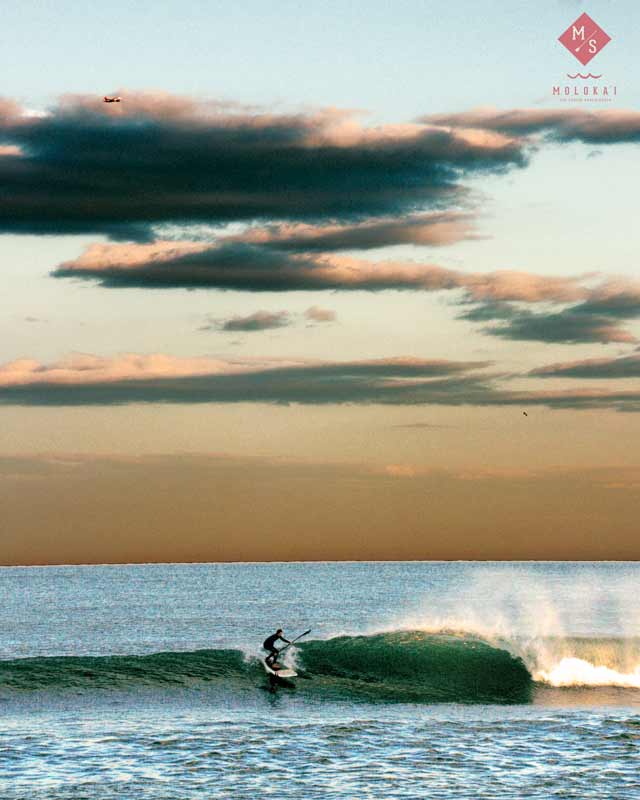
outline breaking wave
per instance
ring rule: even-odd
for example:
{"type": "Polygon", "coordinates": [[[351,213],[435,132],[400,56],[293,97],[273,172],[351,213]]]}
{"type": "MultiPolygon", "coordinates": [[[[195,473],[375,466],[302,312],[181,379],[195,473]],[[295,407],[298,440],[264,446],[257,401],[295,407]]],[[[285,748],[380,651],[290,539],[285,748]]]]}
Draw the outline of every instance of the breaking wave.
{"type": "MultiPolygon", "coordinates": [[[[397,630],[388,632],[306,641],[296,651],[295,662],[300,678],[295,683],[298,692],[334,699],[361,699],[374,702],[457,703],[530,703],[539,684],[556,687],[615,687],[640,690],[640,639],[548,639],[533,646],[528,642],[490,640],[466,632],[444,631],[397,630]]],[[[132,655],[39,657],[0,661],[0,690],[9,690],[120,689],[128,687],[196,686],[213,681],[228,688],[262,686],[267,678],[257,658],[231,649],[132,655]]]]}
{"type": "Polygon", "coordinates": [[[369,699],[412,702],[529,702],[532,686],[531,676],[522,660],[509,652],[473,636],[415,631],[402,631],[360,636],[342,636],[327,640],[310,641],[301,646],[301,662],[309,672],[318,678],[323,687],[332,693],[366,695],[369,699]]]}

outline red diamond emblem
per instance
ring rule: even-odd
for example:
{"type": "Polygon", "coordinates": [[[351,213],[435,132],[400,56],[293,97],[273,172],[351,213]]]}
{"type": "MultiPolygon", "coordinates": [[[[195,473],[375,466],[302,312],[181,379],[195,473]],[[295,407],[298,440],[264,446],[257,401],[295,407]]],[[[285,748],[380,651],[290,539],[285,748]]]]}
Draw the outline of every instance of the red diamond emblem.
{"type": "Polygon", "coordinates": [[[611,41],[611,37],[584,12],[558,39],[584,66],[590,61],[611,41]]]}

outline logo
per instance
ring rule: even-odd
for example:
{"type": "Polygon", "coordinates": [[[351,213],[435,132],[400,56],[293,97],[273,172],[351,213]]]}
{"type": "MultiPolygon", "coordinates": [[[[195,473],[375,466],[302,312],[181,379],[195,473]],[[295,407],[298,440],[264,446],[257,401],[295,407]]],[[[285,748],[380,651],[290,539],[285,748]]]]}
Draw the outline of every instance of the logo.
{"type": "Polygon", "coordinates": [[[564,47],[571,52],[582,65],[586,65],[611,41],[611,37],[584,12],[573,24],[569,26],[559,38],[564,47]]]}
{"type": "MultiPolygon", "coordinates": [[[[605,77],[601,72],[582,71],[574,66],[574,72],[566,72],[567,81],[563,80],[552,85],[552,96],[561,102],[578,103],[609,103],[618,98],[618,87],[615,81],[605,77]]],[[[588,14],[583,13],[558,37],[558,41],[585,67],[612,39],[588,14]]]]}

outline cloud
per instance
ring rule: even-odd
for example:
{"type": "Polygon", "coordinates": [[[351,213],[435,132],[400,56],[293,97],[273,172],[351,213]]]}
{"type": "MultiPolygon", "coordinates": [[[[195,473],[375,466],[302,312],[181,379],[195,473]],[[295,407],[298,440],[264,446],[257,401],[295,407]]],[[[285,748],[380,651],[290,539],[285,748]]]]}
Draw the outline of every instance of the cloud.
{"type": "Polygon", "coordinates": [[[584,296],[583,277],[554,277],[510,270],[504,270],[487,273],[462,273],[457,284],[468,291],[468,298],[473,301],[517,301],[529,303],[535,303],[547,301],[564,302],[577,299],[584,296]]]}
{"type": "MultiPolygon", "coordinates": [[[[459,318],[474,322],[491,322],[497,320],[511,320],[517,313],[516,308],[510,303],[498,300],[490,300],[480,303],[465,303],[465,306],[469,306],[459,316],[459,318]]],[[[484,331],[487,332],[492,332],[492,327],[484,331]]]]}
{"type": "Polygon", "coordinates": [[[640,390],[612,390],[585,388],[585,389],[549,391],[515,392],[509,394],[504,404],[513,405],[545,406],[552,409],[597,410],[610,409],[623,412],[640,412],[640,390]]]}
{"type": "Polygon", "coordinates": [[[487,366],[487,362],[458,362],[409,358],[397,358],[344,362],[317,362],[273,360],[248,360],[226,361],[208,358],[179,358],[157,354],[147,355],[127,354],[112,358],[77,354],[59,362],[44,364],[27,359],[11,362],[0,367],[0,404],[49,405],[121,404],[136,402],[183,403],[219,402],[250,402],[319,404],[420,402],[424,392],[438,403],[450,395],[453,399],[467,392],[480,391],[482,382],[468,374],[487,366]]]}
{"type": "Polygon", "coordinates": [[[242,365],[208,357],[178,358],[161,354],[153,354],[143,355],[130,353],[111,358],[81,353],[74,353],[68,357],[47,365],[41,363],[33,359],[20,359],[0,365],[0,387],[35,384],[43,382],[53,385],[76,385],[92,383],[105,383],[139,379],[146,380],[166,377],[175,378],[212,374],[219,372],[242,371],[242,365]]]}
{"type": "Polygon", "coordinates": [[[519,109],[503,111],[493,108],[481,108],[472,111],[450,114],[436,114],[423,116],[420,121],[424,123],[450,127],[452,130],[461,129],[476,129],[498,133],[505,135],[526,137],[532,134],[543,133],[549,138],[561,142],[578,141],[595,144],[608,144],[640,142],[640,112],[632,110],[613,110],[589,111],[577,109],[519,109]]]}
{"type": "Polygon", "coordinates": [[[472,301],[488,300],[535,302],[550,300],[561,302],[580,298],[586,293],[580,278],[560,278],[507,270],[488,273],[466,273],[430,264],[408,261],[371,261],[343,255],[318,253],[301,254],[277,250],[269,245],[237,241],[207,242],[158,241],[150,244],[92,244],[77,258],[61,264],[52,273],[55,277],[97,280],[107,288],[212,288],[251,291],[340,290],[364,290],[409,289],[430,291],[464,289],[472,301]]]}
{"type": "MultiPolygon", "coordinates": [[[[293,324],[293,316],[285,310],[272,312],[264,310],[260,310],[251,314],[244,316],[237,315],[227,319],[217,319],[211,316],[205,324],[198,330],[207,331],[219,330],[225,332],[256,332],[287,327],[293,324]]],[[[311,321],[324,323],[334,321],[336,317],[335,312],[321,308],[317,306],[313,306],[305,311],[304,318],[311,321]]]]}
{"type": "Polygon", "coordinates": [[[585,302],[579,308],[580,313],[591,314],[600,314],[615,319],[631,319],[640,318],[640,283],[636,281],[624,280],[611,280],[593,289],[587,294],[585,302]]]}
{"type": "Polygon", "coordinates": [[[623,357],[611,358],[591,359],[553,364],[532,370],[529,374],[538,377],[564,377],[598,379],[640,378],[640,353],[623,357]]]}
{"type": "MultiPolygon", "coordinates": [[[[574,284],[575,295],[583,298],[583,302],[560,308],[556,306],[541,312],[535,312],[516,304],[493,298],[474,305],[461,313],[461,318],[476,322],[500,322],[485,328],[483,332],[507,339],[565,343],[613,342],[626,343],[636,342],[637,338],[622,327],[619,323],[640,318],[640,286],[637,282],[611,280],[592,288],[574,284]]],[[[561,290],[554,299],[552,291],[547,298],[558,303],[563,299],[561,290]]],[[[546,299],[541,295],[540,300],[546,299]]]]}
{"type": "Polygon", "coordinates": [[[473,233],[473,214],[450,210],[445,211],[368,220],[356,223],[315,225],[303,224],[275,224],[261,228],[254,228],[236,237],[228,237],[227,241],[241,241],[269,246],[282,251],[313,252],[328,252],[344,250],[364,250],[402,244],[411,244],[435,246],[449,245],[465,239],[479,238],[473,233]]]}
{"type": "Polygon", "coordinates": [[[103,233],[116,240],[152,241],[154,225],[240,222],[273,225],[262,242],[304,252],[370,248],[405,243],[440,245],[472,237],[471,218],[452,208],[469,199],[464,177],[524,167],[539,135],[560,141],[578,140],[592,144],[640,141],[640,112],[524,109],[504,111],[482,109],[454,114],[429,115],[411,123],[366,126],[354,112],[332,109],[306,113],[276,113],[254,106],[194,99],[162,93],[137,93],[120,90],[124,102],[106,105],[96,96],[65,96],[45,114],[28,112],[9,99],[0,99],[0,181],[5,189],[0,199],[0,230],[34,233],[103,233]],[[286,226],[295,222],[315,225],[289,230],[286,226]]]}
{"type": "Polygon", "coordinates": [[[250,291],[343,290],[424,289],[454,288],[461,282],[459,273],[437,267],[398,262],[373,262],[335,255],[314,254],[304,255],[278,251],[261,245],[239,242],[218,244],[158,242],[150,245],[92,245],[78,258],[61,264],[52,274],[56,277],[94,279],[109,288],[131,287],[150,288],[212,288],[250,291]]]}
{"type": "MultiPolygon", "coordinates": [[[[497,311],[506,322],[486,328],[482,332],[503,338],[518,341],[537,341],[551,343],[610,343],[614,342],[629,343],[637,341],[634,336],[604,315],[586,314],[570,308],[559,312],[547,313],[535,313],[525,310],[506,309],[500,305],[497,311]]],[[[495,312],[494,307],[485,306],[463,315],[464,318],[478,321],[483,313],[490,315],[495,312]]]]}
{"type": "Polygon", "coordinates": [[[414,478],[419,474],[419,470],[412,465],[404,464],[389,464],[384,467],[384,473],[389,476],[400,478],[414,478]]]}
{"type": "Polygon", "coordinates": [[[333,311],[328,309],[324,309],[318,306],[310,306],[305,312],[305,318],[310,321],[323,323],[328,322],[332,322],[336,320],[336,313],[333,311]]]}
{"type": "Polygon", "coordinates": [[[50,406],[117,405],[136,403],[257,403],[317,405],[413,405],[534,407],[543,406],[554,409],[609,409],[631,412],[640,412],[640,390],[610,390],[587,388],[552,391],[511,391],[502,385],[509,377],[478,372],[489,366],[489,362],[460,362],[411,358],[394,358],[341,362],[266,359],[224,360],[208,358],[180,358],[158,354],[146,355],[127,354],[112,358],[78,354],[59,362],[45,364],[25,359],[0,366],[0,405],[50,406]]]}
{"type": "Polygon", "coordinates": [[[640,317],[640,283],[611,279],[592,287],[593,276],[555,277],[510,270],[481,273],[467,273],[434,265],[410,261],[371,261],[338,254],[314,253],[302,254],[274,249],[271,245],[234,241],[220,243],[160,241],[149,244],[93,244],[77,258],[59,265],[52,273],[55,277],[95,280],[107,288],[210,288],[246,291],[382,291],[386,290],[443,291],[462,290],[453,303],[463,306],[460,317],[473,322],[495,323],[484,328],[485,333],[507,339],[570,343],[587,342],[632,342],[637,339],[619,324],[640,317]],[[527,306],[546,303],[549,308],[534,312],[527,306]]]}
{"type": "Polygon", "coordinates": [[[285,327],[291,324],[291,319],[287,311],[272,312],[260,310],[249,315],[244,316],[237,316],[224,320],[211,320],[210,323],[200,329],[207,330],[217,329],[228,332],[256,332],[285,327]]]}
{"type": "Polygon", "coordinates": [[[46,383],[52,385],[86,385],[120,381],[224,375],[225,376],[270,373],[277,375],[317,375],[323,378],[351,376],[377,377],[383,379],[406,378],[431,378],[452,375],[488,366],[489,362],[460,362],[402,357],[341,362],[274,359],[243,359],[231,361],[204,356],[187,358],[158,354],[123,354],[112,358],[80,353],[75,353],[64,359],[46,365],[31,359],[22,359],[0,365],[0,387],[46,383]]]}
{"type": "MultiPolygon", "coordinates": [[[[356,222],[369,218],[410,214],[458,201],[466,195],[460,181],[467,175],[501,171],[526,164],[521,148],[512,138],[496,132],[471,133],[424,123],[366,126],[352,113],[329,108],[315,113],[279,114],[232,104],[202,102],[161,93],[135,93],[122,90],[123,103],[105,105],[99,97],[66,96],[46,114],[28,114],[9,100],[0,100],[0,137],[4,147],[18,148],[20,155],[0,159],[0,230],[55,233],[99,232],[121,237],[120,226],[141,236],[144,228],[157,223],[296,221],[356,222]]],[[[364,241],[382,233],[360,231],[333,233],[364,241]]],[[[402,232],[402,225],[389,236],[422,235],[402,232]]]]}

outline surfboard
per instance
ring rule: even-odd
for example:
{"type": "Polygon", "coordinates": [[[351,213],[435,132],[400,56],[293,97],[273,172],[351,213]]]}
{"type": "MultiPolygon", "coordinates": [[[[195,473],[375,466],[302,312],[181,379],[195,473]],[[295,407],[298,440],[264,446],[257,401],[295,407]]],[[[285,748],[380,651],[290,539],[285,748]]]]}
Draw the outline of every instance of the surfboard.
{"type": "Polygon", "coordinates": [[[293,670],[289,668],[284,667],[275,670],[270,667],[266,664],[265,660],[261,659],[264,668],[267,673],[274,676],[281,678],[288,678],[297,677],[297,673],[293,670]]]}

